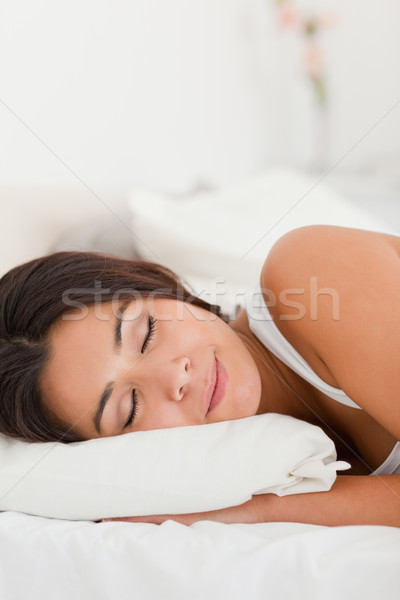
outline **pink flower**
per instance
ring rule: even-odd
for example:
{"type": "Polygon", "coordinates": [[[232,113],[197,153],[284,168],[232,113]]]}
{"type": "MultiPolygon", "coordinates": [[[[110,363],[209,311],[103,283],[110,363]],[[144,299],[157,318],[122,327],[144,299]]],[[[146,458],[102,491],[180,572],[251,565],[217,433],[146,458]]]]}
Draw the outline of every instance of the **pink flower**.
{"type": "Polygon", "coordinates": [[[284,6],[281,6],[278,10],[278,21],[281,26],[285,28],[293,27],[297,27],[301,22],[300,16],[297,11],[292,8],[284,6]]]}

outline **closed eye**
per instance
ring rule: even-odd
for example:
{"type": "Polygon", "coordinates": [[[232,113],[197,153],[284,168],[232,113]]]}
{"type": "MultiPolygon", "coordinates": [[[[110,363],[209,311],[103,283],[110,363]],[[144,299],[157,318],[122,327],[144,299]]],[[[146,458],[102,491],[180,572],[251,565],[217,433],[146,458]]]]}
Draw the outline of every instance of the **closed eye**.
{"type": "Polygon", "coordinates": [[[148,333],[142,347],[141,353],[143,354],[154,335],[156,328],[156,321],[150,314],[148,321],[148,333]]]}
{"type": "MultiPolygon", "coordinates": [[[[143,354],[153,337],[156,329],[156,321],[150,314],[148,321],[148,332],[142,347],[141,352],[143,354]]],[[[124,424],[124,429],[131,425],[137,412],[138,408],[138,403],[136,391],[134,388],[132,391],[132,405],[130,413],[127,421],[125,425],[124,424]]]]}
{"type": "Polygon", "coordinates": [[[138,403],[136,395],[136,391],[134,388],[132,391],[132,407],[127,421],[125,425],[124,424],[124,429],[130,426],[132,423],[137,412],[138,408],[138,403]]]}

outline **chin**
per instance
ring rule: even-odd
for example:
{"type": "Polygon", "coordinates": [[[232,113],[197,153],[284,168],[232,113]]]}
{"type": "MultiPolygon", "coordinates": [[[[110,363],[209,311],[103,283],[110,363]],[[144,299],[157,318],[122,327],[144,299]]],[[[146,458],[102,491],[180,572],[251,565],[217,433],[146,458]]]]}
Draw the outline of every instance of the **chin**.
{"type": "Polygon", "coordinates": [[[236,393],[237,397],[237,404],[240,408],[240,412],[243,413],[243,417],[252,416],[256,414],[259,409],[261,401],[261,390],[262,392],[261,379],[257,370],[243,385],[239,386],[236,393]]]}
{"type": "Polygon", "coordinates": [[[255,389],[252,392],[247,389],[244,393],[240,393],[235,394],[235,398],[233,402],[234,410],[234,415],[228,418],[233,419],[245,418],[256,415],[258,410],[259,410],[261,398],[261,390],[255,389]]]}
{"type": "Polygon", "coordinates": [[[243,407],[242,414],[243,412],[242,418],[253,416],[257,414],[260,406],[260,399],[256,399],[252,398],[253,399],[249,400],[247,405],[243,407]]]}

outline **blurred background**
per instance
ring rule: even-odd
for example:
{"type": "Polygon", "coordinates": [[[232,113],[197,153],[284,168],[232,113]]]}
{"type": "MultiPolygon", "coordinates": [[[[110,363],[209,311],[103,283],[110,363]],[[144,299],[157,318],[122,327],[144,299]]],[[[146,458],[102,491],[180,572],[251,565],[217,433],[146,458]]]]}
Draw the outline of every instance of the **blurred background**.
{"type": "MultiPolygon", "coordinates": [[[[374,2],[334,0],[90,0],[82,1],[2,0],[0,11],[0,129],[1,273],[20,262],[67,244],[95,246],[163,261],[165,254],[147,240],[148,220],[164,212],[169,203],[194,203],[208,210],[209,222],[214,208],[226,217],[219,226],[230,230],[230,196],[234,238],[244,226],[241,215],[250,211],[257,222],[277,204],[272,190],[293,182],[282,201],[286,212],[312,186],[315,193],[331,190],[358,210],[396,229],[400,214],[400,71],[397,64],[400,53],[400,6],[397,0],[374,2]],[[301,193],[290,176],[303,178],[301,193]],[[147,218],[145,229],[134,229],[143,217],[147,218]],[[223,190],[223,213],[218,201],[223,190]]],[[[325,209],[329,222],[335,200],[332,196],[325,209]]],[[[263,234],[257,230],[253,242],[263,234]]],[[[252,236],[246,235],[247,249],[252,236]]],[[[184,265],[183,274],[191,277],[184,265]]]]}

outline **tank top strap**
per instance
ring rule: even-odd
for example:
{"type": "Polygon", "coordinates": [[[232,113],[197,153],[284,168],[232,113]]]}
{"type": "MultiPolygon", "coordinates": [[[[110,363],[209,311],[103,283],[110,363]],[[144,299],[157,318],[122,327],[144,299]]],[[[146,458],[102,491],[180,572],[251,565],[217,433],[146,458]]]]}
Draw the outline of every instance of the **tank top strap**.
{"type": "Polygon", "coordinates": [[[279,330],[275,324],[266,304],[259,283],[252,292],[247,295],[245,305],[250,328],[253,333],[263,344],[268,349],[285,364],[305,380],[328,396],[340,403],[350,407],[360,409],[360,407],[340,389],[331,386],[322,380],[313,370],[303,358],[286,339],[279,330]]]}

